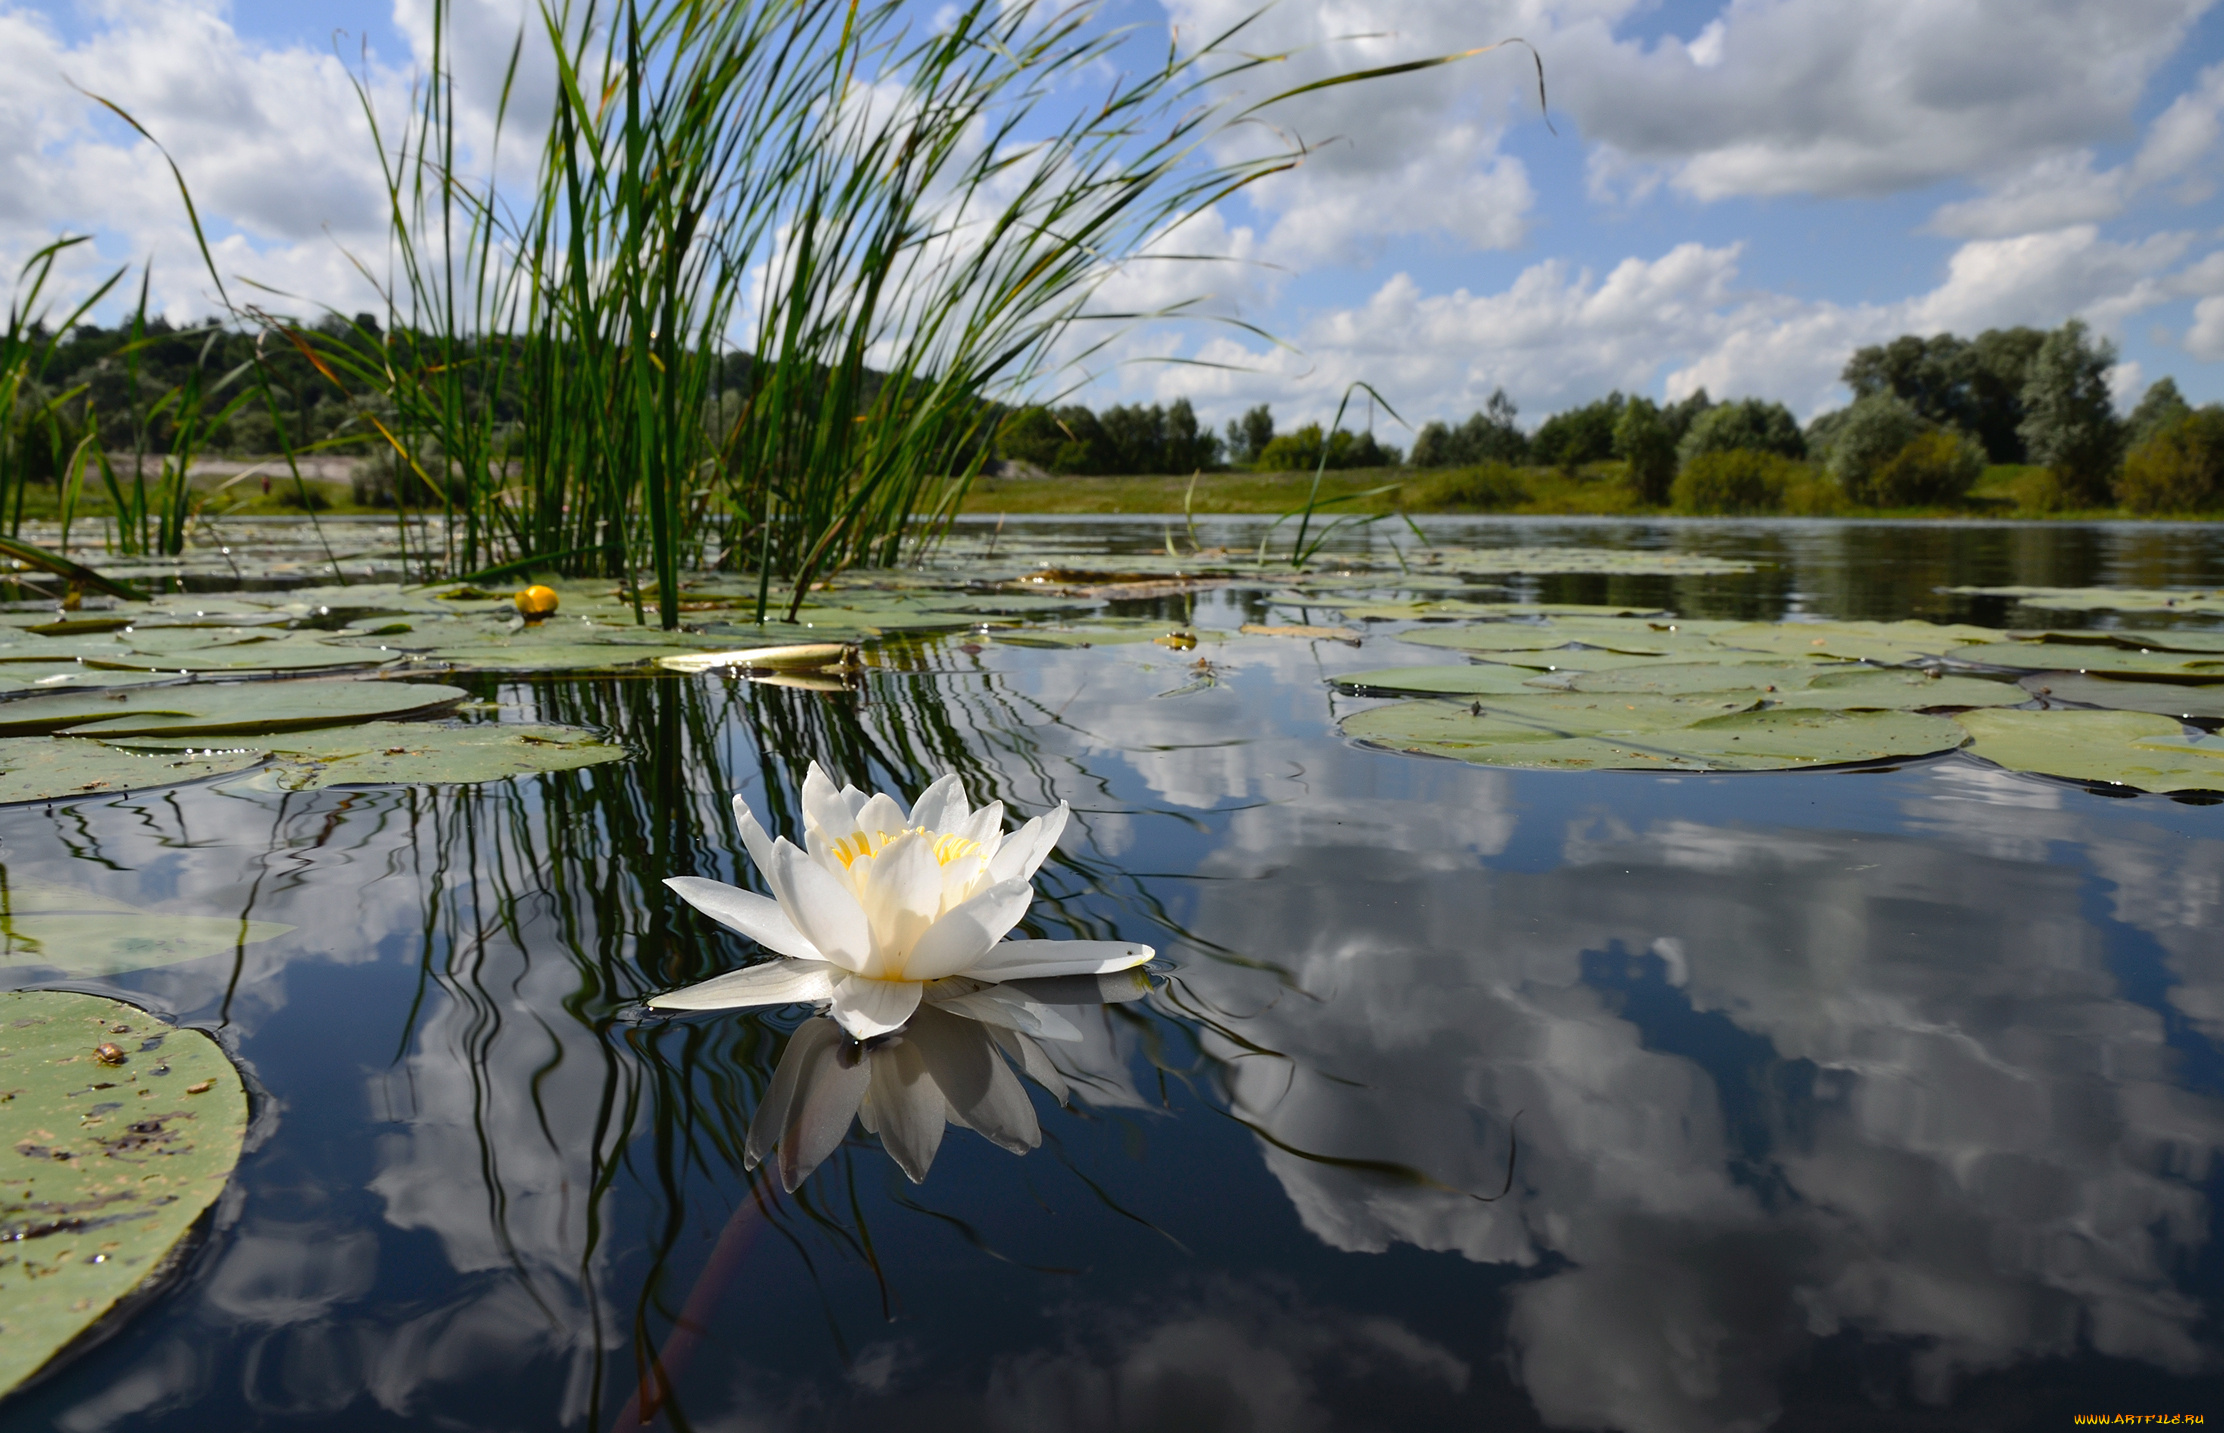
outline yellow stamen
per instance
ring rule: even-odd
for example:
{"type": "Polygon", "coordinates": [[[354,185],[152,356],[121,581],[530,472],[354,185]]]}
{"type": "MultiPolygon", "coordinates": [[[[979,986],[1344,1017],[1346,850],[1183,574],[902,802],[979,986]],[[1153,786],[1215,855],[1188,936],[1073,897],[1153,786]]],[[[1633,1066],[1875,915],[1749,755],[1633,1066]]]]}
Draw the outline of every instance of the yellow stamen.
{"type": "MultiPolygon", "coordinates": [[[[853,832],[850,836],[833,840],[831,849],[847,871],[858,858],[874,856],[901,835],[929,835],[925,828],[909,828],[893,835],[883,831],[868,834],[862,831],[853,832]]],[[[952,861],[977,854],[981,848],[981,842],[952,833],[934,837],[932,848],[939,865],[948,866],[952,861]]]]}

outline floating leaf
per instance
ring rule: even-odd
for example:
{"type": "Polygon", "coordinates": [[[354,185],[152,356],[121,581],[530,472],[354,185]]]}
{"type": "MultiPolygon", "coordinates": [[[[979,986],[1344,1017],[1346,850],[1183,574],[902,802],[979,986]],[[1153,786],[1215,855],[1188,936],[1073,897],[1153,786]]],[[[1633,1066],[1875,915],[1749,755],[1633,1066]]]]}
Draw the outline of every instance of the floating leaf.
{"type": "Polygon", "coordinates": [[[558,726],[483,724],[456,726],[416,723],[373,722],[335,732],[270,738],[266,743],[281,760],[274,768],[275,783],[283,789],[299,791],[338,786],[477,783],[542,772],[566,770],[627,759],[631,753],[582,729],[558,726]]]}
{"type": "Polygon", "coordinates": [[[1362,635],[1351,628],[1302,625],[1269,625],[1246,623],[1238,628],[1242,635],[1341,641],[1358,646],[1362,635]]]}
{"type": "Polygon", "coordinates": [[[96,693],[69,693],[0,702],[0,736],[58,732],[105,737],[264,733],[434,713],[463,701],[470,694],[456,687],[400,681],[300,680],[238,683],[194,683],[96,693]]]}
{"type": "Polygon", "coordinates": [[[1642,621],[1586,620],[1561,619],[1543,622],[1492,622],[1399,632],[1399,639],[1419,645],[1489,653],[1551,650],[1579,643],[1596,649],[1656,657],[1680,654],[1700,659],[1719,651],[1701,636],[1642,621]]]}
{"type": "Polygon", "coordinates": [[[178,1029],[137,1007],[98,996],[56,991],[0,992],[0,1189],[0,1373],[0,1394],[24,1382],[143,1283],[168,1273],[174,1248],[222,1193],[240,1157],[249,1109],[240,1076],[214,1040],[199,1031],[178,1029]],[[105,1044],[120,1053],[120,1063],[106,1064],[94,1052],[105,1044]]]}
{"type": "Polygon", "coordinates": [[[2116,680],[2065,671],[2025,676],[2021,686],[2053,702],[2067,702],[2127,711],[2154,713],[2188,720],[2224,718],[2224,685],[2191,686],[2158,681],[2116,680]]]}
{"type": "Polygon", "coordinates": [[[1851,710],[1911,710],[1939,707],[2009,706],[2025,703],[2030,694],[2006,682],[1974,677],[1941,675],[1922,669],[1880,667],[1834,662],[1779,663],[1730,660],[1710,663],[1668,663],[1575,674],[1561,682],[1567,690],[1578,692],[1641,692],[1671,694],[1736,691],[1750,692],[1779,707],[1851,710]]]}
{"type": "Polygon", "coordinates": [[[2131,650],[2112,645],[2005,641],[1957,649],[1945,655],[1954,661],[2031,671],[2072,670],[2088,673],[2126,677],[2150,677],[2185,682],[2224,681],[2224,655],[2131,650]]]}
{"type": "Polygon", "coordinates": [[[2026,606],[2050,610],[2073,610],[2171,611],[2209,614],[2224,613],[2224,590],[2200,591],[2095,587],[2069,588],[2034,586],[1961,586],[1944,589],[1956,594],[2013,597],[2026,606]]]}
{"type": "Polygon", "coordinates": [[[2129,786],[2151,792],[2224,791],[2224,737],[2188,736],[2179,722],[2168,716],[2129,711],[2085,711],[2056,709],[2033,711],[1974,711],[1954,718],[1974,736],[1971,752],[2008,769],[2084,781],[2129,786]]]}
{"type": "Polygon", "coordinates": [[[335,646],[303,633],[276,637],[236,631],[157,631],[120,634],[116,645],[103,652],[83,652],[80,659],[90,664],[114,669],[178,673],[236,673],[306,670],[374,665],[389,658],[379,651],[335,646]]]}
{"type": "Polygon", "coordinates": [[[1372,669],[1338,675],[1332,679],[1337,686],[1361,690],[1421,694],[1474,696],[1536,692],[1539,673],[1530,668],[1494,663],[1372,669]]]}
{"type": "Polygon", "coordinates": [[[841,643],[809,643],[669,655],[655,659],[660,667],[681,672],[698,673],[718,668],[778,670],[813,670],[842,664],[855,649],[841,643]]]}
{"type": "Polygon", "coordinates": [[[49,800],[97,794],[105,795],[177,785],[244,769],[263,758],[256,750],[194,753],[132,751],[81,738],[59,737],[0,737],[0,804],[49,800]]]}
{"type": "Polygon", "coordinates": [[[2224,656],[2224,632],[2194,630],[2175,632],[2146,629],[2086,630],[2019,632],[2010,634],[2015,640],[2081,646],[2108,646],[2136,651],[2157,651],[2196,654],[2208,653],[2224,656]]]}
{"type": "Polygon", "coordinates": [[[1942,655],[1953,649],[1993,640],[1998,634],[1989,629],[1963,625],[1947,625],[1909,620],[1892,622],[1858,621],[1753,623],[1714,632],[1711,639],[1720,646],[1787,656],[1809,656],[1890,664],[1904,663],[1942,655]]]}
{"type": "Polygon", "coordinates": [[[1628,700],[1579,706],[1518,697],[1497,699],[1498,709],[1481,709],[1437,701],[1406,702],[1357,713],[1343,721],[1345,734],[1373,745],[1497,766],[1557,769],[1628,769],[1694,771],[1773,770],[1911,757],[1951,749],[1964,740],[1963,731],[1946,718],[1901,712],[1813,710],[1718,710],[1724,703],[1632,695],[1628,700]]]}
{"type": "MultiPolygon", "coordinates": [[[[1369,621],[1568,616],[1663,618],[1662,609],[1611,604],[1479,602],[1455,599],[1395,602],[1366,601],[1334,604],[1348,619],[1369,621]]],[[[1737,625],[1725,622],[1719,626],[1737,625]]]]}
{"type": "Polygon", "coordinates": [[[151,912],[80,889],[39,880],[5,880],[0,893],[0,968],[51,968],[76,977],[105,976],[231,953],[244,944],[252,944],[291,932],[293,926],[238,918],[151,912]]]}

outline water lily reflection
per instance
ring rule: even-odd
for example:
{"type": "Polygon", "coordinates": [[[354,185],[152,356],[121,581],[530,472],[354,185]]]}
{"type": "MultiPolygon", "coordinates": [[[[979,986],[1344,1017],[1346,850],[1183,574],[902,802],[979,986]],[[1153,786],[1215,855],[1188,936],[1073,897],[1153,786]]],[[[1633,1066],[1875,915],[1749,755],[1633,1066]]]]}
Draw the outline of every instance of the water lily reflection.
{"type": "MultiPolygon", "coordinates": [[[[874,1134],[913,1182],[924,1181],[949,1124],[971,1129],[1013,1154],[1023,1154],[1040,1143],[1040,1127],[1031,1101],[1013,1069],[1014,1064],[1064,1104],[1070,1099],[1067,1083],[1035,1037],[1079,1041],[1081,1030],[1049,1003],[1077,1004],[1133,1000],[1149,992],[1149,983],[1139,970],[1101,976],[1068,977],[950,994],[932,990],[901,1031],[853,1042],[835,1020],[821,1016],[805,1021],[790,1040],[750,1128],[746,1155],[752,1168],[776,1148],[783,1186],[792,1192],[844,1139],[854,1118],[874,1134]]],[[[951,990],[971,982],[950,981],[951,990]]]]}

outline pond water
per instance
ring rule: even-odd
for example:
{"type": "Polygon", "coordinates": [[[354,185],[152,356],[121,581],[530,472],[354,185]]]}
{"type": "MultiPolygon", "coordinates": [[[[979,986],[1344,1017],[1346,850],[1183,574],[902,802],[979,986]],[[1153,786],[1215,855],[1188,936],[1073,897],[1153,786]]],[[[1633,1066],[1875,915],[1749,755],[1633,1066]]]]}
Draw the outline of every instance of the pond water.
{"type": "MultiPolygon", "coordinates": [[[[851,690],[830,692],[704,676],[458,680],[518,719],[590,725],[635,749],[635,761],[477,785],[281,791],[240,780],[0,809],[5,878],[65,883],[157,912],[284,923],[292,931],[197,960],[90,981],[8,966],[0,979],[115,994],[221,1035],[261,1094],[232,1193],[176,1283],[115,1334],[0,1409],[9,1428],[180,1430],[255,1428],[1120,1430],[2057,1428],[2079,1413],[2224,1414],[2224,807],[2012,774],[1959,753],[1881,767],[1725,775],[1510,771],[1365,748],[1341,738],[1336,672],[1443,658],[1370,623],[1363,645],[1275,636],[1049,649],[949,638],[903,644],[851,690]],[[860,1130],[793,1195],[742,1154],[747,1125],[800,1009],[650,1017],[641,1001],[757,956],[659,884],[684,873],[754,885],[727,802],[739,792],[773,831],[791,831],[809,761],[867,788],[912,794],[947,770],[1023,818],[1068,800],[1075,819],[1042,877],[1029,932],[1146,941],[1173,967],[1147,1001],[1084,1012],[1083,1039],[1054,1049],[1076,1089],[1070,1110],[1035,1090],[1043,1144],[1022,1158],[958,1129],[916,1187],[860,1130]]],[[[1689,617],[1902,617],[2027,626],[2032,614],[1954,585],[2224,585],[2224,528],[2190,526],[1473,521],[1431,525],[1468,543],[1675,550],[1760,563],[1750,574],[1522,577],[1501,597],[1662,605],[1689,617]]],[[[1334,609],[1226,588],[1123,604],[1118,612],[1211,632],[1338,620],[1334,609]]],[[[1178,521],[1013,521],[1002,540],[1107,557],[1188,541],[1178,521]]],[[[1254,546],[1264,524],[1216,519],[1205,542],[1254,546]]]]}

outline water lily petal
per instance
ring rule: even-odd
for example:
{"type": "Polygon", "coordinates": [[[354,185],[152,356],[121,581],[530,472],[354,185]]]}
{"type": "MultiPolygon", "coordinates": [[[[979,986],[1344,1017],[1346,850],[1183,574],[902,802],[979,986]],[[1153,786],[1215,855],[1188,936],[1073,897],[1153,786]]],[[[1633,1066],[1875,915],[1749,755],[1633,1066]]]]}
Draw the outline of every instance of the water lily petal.
{"type": "MultiPolygon", "coordinates": [[[[958,834],[981,843],[985,847],[1001,843],[1005,808],[1001,801],[993,801],[972,813],[957,830],[958,834]]],[[[987,853],[993,855],[993,849],[987,853]]]]}
{"type": "Polygon", "coordinates": [[[875,1110],[877,1131],[885,1148],[913,1183],[923,1182],[939,1147],[946,1124],[947,1099],[928,1073],[923,1057],[908,1040],[900,1040],[871,1052],[870,1104],[875,1110]]]}
{"type": "Polygon", "coordinates": [[[1062,802],[1053,811],[1031,820],[1005,839],[990,864],[990,875],[994,881],[1030,880],[1056,844],[1066,825],[1070,812],[1069,804],[1062,802]]]}
{"type": "Polygon", "coordinates": [[[746,849],[759,872],[769,872],[772,862],[773,841],[758,822],[743,797],[737,794],[731,802],[746,849]]]}
{"type": "Polygon", "coordinates": [[[1026,1035],[1004,1027],[991,1025],[986,1027],[995,1043],[1030,1077],[1043,1087],[1063,1106],[1072,1103],[1069,1083],[1040,1047],[1026,1035]]]}
{"type": "Polygon", "coordinates": [[[775,901],[723,883],[695,877],[669,877],[664,883],[688,903],[717,922],[752,939],[779,954],[805,960],[820,960],[820,952],[805,938],[775,901]]]}
{"type": "Polygon", "coordinates": [[[700,983],[653,997],[648,1003],[655,1009],[702,1010],[757,1007],[830,1000],[835,967],[818,960],[781,959],[730,972],[700,983]]]}
{"type": "Polygon", "coordinates": [[[747,1168],[754,1169],[779,1141],[787,1116],[806,1069],[815,1065],[820,1047],[847,1040],[834,1021],[818,1016],[799,1025],[784,1049],[769,1086],[752,1120],[745,1147],[747,1168]]]}
{"type": "Polygon", "coordinates": [[[970,809],[959,777],[953,772],[938,779],[922,792],[912,809],[906,825],[938,833],[954,831],[970,816],[970,809]]]}
{"type": "Polygon", "coordinates": [[[1057,1011],[998,986],[991,986],[968,994],[935,1001],[936,1008],[990,1025],[1017,1030],[1039,1038],[1079,1042],[1083,1037],[1079,1028],[1057,1011]]]}
{"type": "Polygon", "coordinates": [[[1045,1005],[1058,1006],[1093,1005],[1129,1002],[1146,997],[1153,989],[1148,974],[1137,965],[1114,972],[1015,979],[1002,982],[998,988],[1045,1005]]]}
{"type": "Polygon", "coordinates": [[[924,1006],[914,1018],[905,1038],[919,1050],[929,1073],[945,1097],[954,1118],[1009,1151],[1022,1153],[1040,1143],[1040,1129],[1031,1103],[1011,1068],[997,1053],[989,1028],[924,1006]]]}
{"type": "Polygon", "coordinates": [[[986,981],[1019,980],[1050,976],[1108,973],[1147,963],[1156,954],[1152,947],[1131,942],[1076,940],[1007,940],[992,948],[966,975],[986,981]]]}
{"type": "Polygon", "coordinates": [[[862,1040],[900,1029],[919,1006],[922,988],[918,982],[873,979],[844,973],[832,979],[830,1016],[855,1038],[862,1040]]]}
{"type": "Polygon", "coordinates": [[[1025,881],[1008,881],[982,890],[941,915],[913,944],[903,966],[906,977],[919,980],[938,979],[957,974],[972,974],[972,968],[992,951],[1005,934],[1024,916],[1032,900],[1032,889],[1025,881]]]}
{"type": "Polygon", "coordinates": [[[867,974],[913,978],[906,972],[904,958],[942,912],[945,872],[935,856],[931,837],[907,833],[883,848],[871,862],[857,895],[874,935],[875,965],[861,968],[867,974]]]}
{"type": "Polygon", "coordinates": [[[869,795],[852,784],[845,784],[840,793],[840,798],[850,812],[852,828],[855,828],[858,819],[869,799],[869,795]]]}
{"type": "Polygon", "coordinates": [[[791,1193],[846,1137],[869,1085],[870,1068],[867,1054],[847,1038],[815,1044],[808,1053],[808,1063],[802,1067],[779,1135],[778,1167],[784,1188],[791,1193]]]}
{"type": "Polygon", "coordinates": [[[864,969],[873,952],[872,933],[859,901],[845,885],[804,852],[782,837],[772,847],[764,872],[782,911],[822,958],[849,970],[864,969]]]}
{"type": "Polygon", "coordinates": [[[805,849],[822,865],[837,873],[843,868],[831,850],[833,842],[851,837],[856,831],[854,812],[815,760],[810,765],[802,788],[802,811],[805,830],[805,849]]]}
{"type": "Polygon", "coordinates": [[[884,793],[876,793],[867,799],[856,815],[857,828],[873,838],[877,842],[883,834],[893,837],[906,828],[906,812],[894,799],[884,793]]]}

